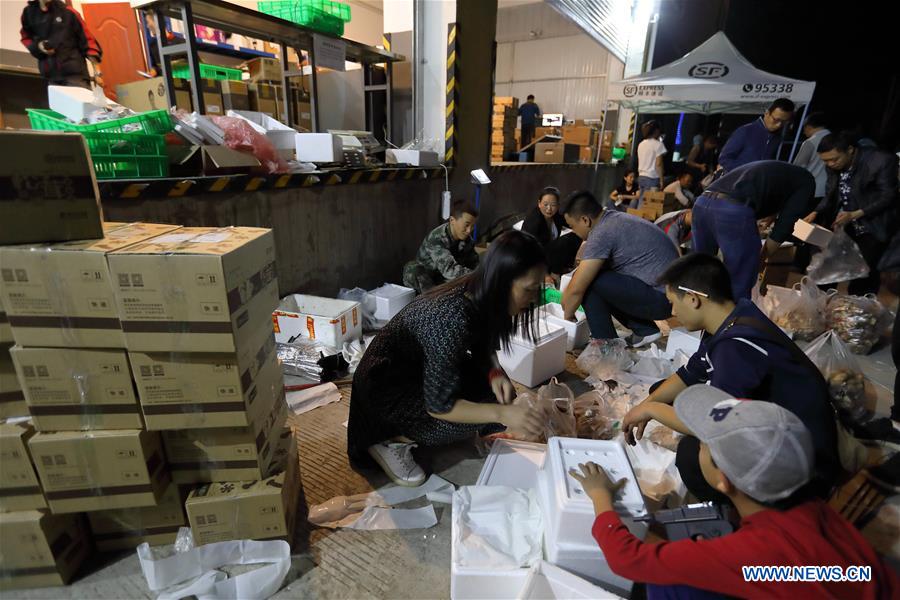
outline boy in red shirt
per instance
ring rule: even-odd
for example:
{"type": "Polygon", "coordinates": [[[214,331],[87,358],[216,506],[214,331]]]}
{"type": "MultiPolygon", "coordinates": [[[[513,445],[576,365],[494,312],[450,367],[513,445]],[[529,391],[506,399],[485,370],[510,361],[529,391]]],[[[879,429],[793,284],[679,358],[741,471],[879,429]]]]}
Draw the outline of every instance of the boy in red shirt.
{"type": "MultiPolygon", "coordinates": [[[[793,413],[771,402],[735,400],[720,390],[704,385],[694,385],[680,394],[674,403],[677,416],[701,442],[699,461],[705,480],[732,501],[742,518],[740,528],[730,535],[711,539],[653,543],[643,543],[628,531],[612,508],[613,495],[625,482],[612,483],[601,468],[592,462],[581,466],[582,473],[571,472],[591,498],[597,515],[592,532],[612,570],[621,576],[648,584],[648,598],[706,596],[702,591],[747,598],[818,598],[889,599],[900,594],[898,575],[883,563],[857,529],[819,499],[791,501],[791,495],[809,481],[813,473],[814,453],[810,433],[793,413]],[[745,579],[746,566],[814,567],[806,574],[786,569],[781,574],[788,577],[806,576],[810,580],[752,581],[745,579]],[[817,567],[838,567],[850,578],[848,567],[871,567],[871,581],[813,581],[817,567]]],[[[833,568],[827,575],[840,577],[842,573],[833,568]]]]}

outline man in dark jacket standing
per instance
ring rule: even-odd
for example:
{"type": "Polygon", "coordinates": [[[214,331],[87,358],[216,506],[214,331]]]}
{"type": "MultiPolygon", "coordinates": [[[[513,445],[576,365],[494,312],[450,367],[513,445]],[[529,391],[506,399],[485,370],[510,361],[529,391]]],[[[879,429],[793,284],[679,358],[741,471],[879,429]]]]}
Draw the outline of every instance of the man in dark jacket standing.
{"type": "Polygon", "coordinates": [[[861,147],[857,140],[848,133],[828,134],[820,142],[817,151],[828,171],[825,195],[814,211],[804,219],[809,222],[818,221],[836,228],[843,226],[848,234],[856,243],[870,269],[869,277],[851,281],[849,288],[850,294],[859,295],[878,292],[880,284],[880,273],[877,265],[898,225],[898,157],[871,147],[861,147]]]}
{"type": "Polygon", "coordinates": [[[60,0],[30,0],[23,11],[21,19],[21,42],[38,61],[40,74],[47,80],[48,85],[60,85],[90,88],[90,77],[85,60],[90,60],[94,65],[94,75],[97,85],[103,85],[102,76],[98,66],[102,58],[102,51],[99,44],[89,31],[79,13],[60,0]]]}

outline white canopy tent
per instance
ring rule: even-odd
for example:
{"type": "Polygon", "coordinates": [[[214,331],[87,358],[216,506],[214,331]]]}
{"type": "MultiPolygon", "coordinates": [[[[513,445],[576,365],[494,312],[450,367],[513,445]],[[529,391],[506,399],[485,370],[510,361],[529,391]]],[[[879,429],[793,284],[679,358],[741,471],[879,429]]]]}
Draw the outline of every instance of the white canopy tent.
{"type": "MultiPolygon", "coordinates": [[[[815,88],[815,82],[792,79],[757,69],[737,50],[721,30],[680,59],[656,69],[609,84],[608,100],[639,113],[677,113],[712,114],[716,113],[761,114],[776,98],[787,98],[804,107],[804,118],[815,88]]],[[[791,158],[801,130],[799,126],[791,158]]]]}

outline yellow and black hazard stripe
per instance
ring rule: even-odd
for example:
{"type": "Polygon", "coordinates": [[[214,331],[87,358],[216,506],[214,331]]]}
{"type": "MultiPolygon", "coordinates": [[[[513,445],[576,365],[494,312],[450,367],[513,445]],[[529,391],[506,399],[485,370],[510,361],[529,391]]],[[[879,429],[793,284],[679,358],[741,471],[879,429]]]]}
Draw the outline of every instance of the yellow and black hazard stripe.
{"type": "Polygon", "coordinates": [[[457,60],[456,42],[457,36],[457,27],[455,23],[448,24],[446,73],[446,101],[445,124],[445,147],[444,164],[451,166],[454,157],[456,100],[458,85],[456,64],[457,60]]]}
{"type": "Polygon", "coordinates": [[[628,137],[627,146],[630,150],[633,144],[635,131],[637,113],[633,111],[632,112],[630,119],[628,137]]]}
{"type": "Polygon", "coordinates": [[[382,45],[385,50],[391,52],[391,47],[392,33],[383,33],[382,38],[382,45]]]}
{"type": "Polygon", "coordinates": [[[243,193],[320,186],[374,183],[399,180],[430,179],[443,177],[443,170],[439,168],[420,168],[399,167],[379,169],[343,169],[314,173],[279,174],[265,176],[245,174],[188,178],[174,178],[138,181],[98,181],[101,197],[105,200],[128,200],[152,198],[174,198],[214,193],[243,193]]]}

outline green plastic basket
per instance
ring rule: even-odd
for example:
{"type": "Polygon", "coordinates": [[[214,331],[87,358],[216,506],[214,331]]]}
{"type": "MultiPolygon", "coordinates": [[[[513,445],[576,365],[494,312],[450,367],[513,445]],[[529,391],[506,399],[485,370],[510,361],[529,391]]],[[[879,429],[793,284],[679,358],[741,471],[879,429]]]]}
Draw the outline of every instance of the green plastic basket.
{"type": "Polygon", "coordinates": [[[125,133],[165,134],[173,130],[173,122],[167,110],[163,109],[151,111],[127,117],[94,124],[78,124],[70,122],[61,114],[52,110],[27,108],[27,111],[32,128],[38,130],[90,132],[125,133]]]}
{"type": "Polygon", "coordinates": [[[96,173],[97,179],[140,179],[166,177],[169,173],[169,159],[164,136],[158,135],[94,132],[84,132],[96,173]]]}
{"type": "MultiPolygon", "coordinates": [[[[218,80],[228,80],[241,81],[243,72],[241,69],[231,68],[201,63],[200,66],[200,78],[218,80]]],[[[190,72],[189,65],[185,62],[180,62],[172,64],[172,74],[173,78],[190,79],[190,72]]]]}
{"type": "Polygon", "coordinates": [[[315,6],[307,0],[301,2],[294,0],[259,2],[258,9],[263,12],[321,32],[339,36],[343,35],[345,22],[349,20],[349,6],[344,10],[339,7],[343,3],[319,1],[325,4],[337,5],[326,9],[315,6]],[[342,18],[345,13],[346,21],[342,18]]]}
{"type": "Polygon", "coordinates": [[[351,8],[349,4],[333,0],[270,0],[257,2],[257,8],[261,12],[293,21],[293,17],[301,7],[306,7],[315,9],[329,15],[340,18],[344,23],[351,22],[351,8]]]}

